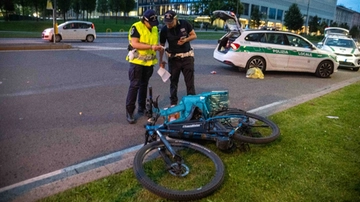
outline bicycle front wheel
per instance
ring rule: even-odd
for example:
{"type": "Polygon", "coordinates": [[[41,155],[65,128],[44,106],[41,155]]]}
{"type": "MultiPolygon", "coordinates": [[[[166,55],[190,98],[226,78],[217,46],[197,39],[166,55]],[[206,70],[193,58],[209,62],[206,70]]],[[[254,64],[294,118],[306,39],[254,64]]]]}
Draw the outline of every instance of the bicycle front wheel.
{"type": "Polygon", "coordinates": [[[266,118],[261,116],[236,109],[232,109],[220,112],[214,116],[223,116],[223,118],[218,119],[222,125],[230,129],[237,128],[234,135],[234,139],[242,142],[256,144],[262,144],[272,142],[280,136],[280,130],[276,124],[270,120],[266,118]],[[239,129],[237,127],[240,125],[239,129]]]}
{"type": "Polygon", "coordinates": [[[171,146],[182,159],[180,162],[173,157],[162,142],[158,141],[146,145],[139,150],[135,156],[133,168],[135,175],[138,180],[146,189],[159,196],[167,199],[176,200],[184,200],[186,201],[199,199],[209,195],[221,186],[224,178],[224,164],[217,154],[210,150],[198,144],[180,140],[170,140],[169,142],[171,146]]]}

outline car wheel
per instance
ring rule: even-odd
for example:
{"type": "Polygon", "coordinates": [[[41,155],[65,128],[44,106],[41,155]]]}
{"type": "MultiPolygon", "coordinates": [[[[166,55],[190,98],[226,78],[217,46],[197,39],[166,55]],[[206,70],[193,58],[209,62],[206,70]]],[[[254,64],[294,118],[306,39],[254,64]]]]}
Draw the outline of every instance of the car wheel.
{"type": "Polygon", "coordinates": [[[326,78],[330,77],[330,76],[333,72],[333,63],[330,61],[322,61],[318,66],[315,73],[316,76],[322,78],[326,78]]]}
{"type": "Polygon", "coordinates": [[[352,71],[358,71],[359,69],[359,67],[355,68],[352,68],[352,71]]]}
{"type": "Polygon", "coordinates": [[[87,35],[86,40],[88,42],[93,42],[94,40],[94,36],[92,35],[87,35]]]}
{"type": "Polygon", "coordinates": [[[58,42],[62,41],[61,40],[61,37],[58,33],[55,37],[55,41],[58,42]]]}
{"type": "Polygon", "coordinates": [[[249,68],[257,67],[261,69],[263,73],[264,71],[265,73],[266,67],[266,63],[265,59],[261,58],[263,57],[255,56],[257,57],[253,57],[249,59],[246,66],[246,70],[251,69],[249,68]]]}

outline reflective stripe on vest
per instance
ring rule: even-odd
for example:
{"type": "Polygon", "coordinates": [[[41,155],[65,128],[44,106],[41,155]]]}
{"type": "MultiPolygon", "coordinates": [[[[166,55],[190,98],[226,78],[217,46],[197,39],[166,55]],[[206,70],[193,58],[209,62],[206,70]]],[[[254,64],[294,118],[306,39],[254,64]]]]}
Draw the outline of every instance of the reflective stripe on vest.
{"type": "MultiPolygon", "coordinates": [[[[151,32],[150,31],[145,25],[145,24],[140,21],[133,24],[133,26],[135,26],[140,35],[139,42],[151,45],[155,45],[158,44],[158,30],[157,26],[153,26],[151,32]]],[[[145,50],[137,50],[138,54],[138,57],[134,58],[131,61],[127,55],[126,60],[132,63],[145,66],[151,66],[157,64],[158,61],[156,57],[156,51],[155,51],[149,49],[145,50]]],[[[131,33],[132,26],[131,26],[128,37],[130,45],[131,45],[131,37],[130,33],[131,33]]]]}

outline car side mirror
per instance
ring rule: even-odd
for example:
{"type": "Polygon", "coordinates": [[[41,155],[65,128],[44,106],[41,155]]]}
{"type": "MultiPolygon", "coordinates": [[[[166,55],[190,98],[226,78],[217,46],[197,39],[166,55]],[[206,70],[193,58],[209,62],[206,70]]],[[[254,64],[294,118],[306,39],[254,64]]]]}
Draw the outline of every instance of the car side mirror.
{"type": "Polygon", "coordinates": [[[323,42],[318,42],[317,45],[317,47],[321,48],[323,46],[323,42]]]}

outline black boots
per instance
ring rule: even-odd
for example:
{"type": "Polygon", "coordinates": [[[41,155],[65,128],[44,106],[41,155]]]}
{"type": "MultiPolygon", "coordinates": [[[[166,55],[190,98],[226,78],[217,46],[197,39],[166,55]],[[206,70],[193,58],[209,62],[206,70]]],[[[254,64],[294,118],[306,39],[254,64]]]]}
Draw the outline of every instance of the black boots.
{"type": "Polygon", "coordinates": [[[126,117],[129,124],[134,124],[135,122],[135,118],[133,113],[126,112],[126,117]]]}

